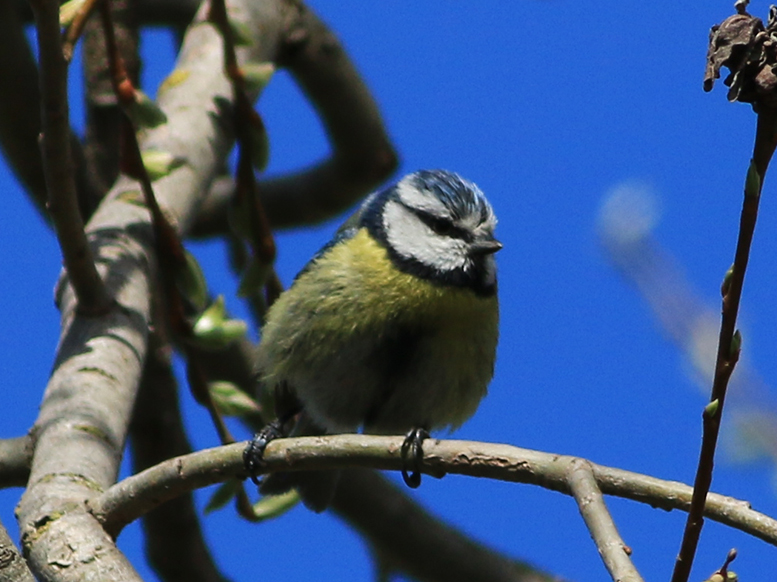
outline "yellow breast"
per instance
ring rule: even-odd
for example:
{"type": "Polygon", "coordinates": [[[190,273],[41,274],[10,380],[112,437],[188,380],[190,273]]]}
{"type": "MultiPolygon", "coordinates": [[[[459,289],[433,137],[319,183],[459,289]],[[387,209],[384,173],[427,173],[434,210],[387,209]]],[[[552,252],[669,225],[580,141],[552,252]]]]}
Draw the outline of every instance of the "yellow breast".
{"type": "Polygon", "coordinates": [[[352,239],[336,245],[316,261],[269,310],[259,350],[259,365],[266,383],[285,381],[293,384],[305,404],[317,409],[319,416],[345,417],[347,407],[366,409],[377,397],[366,384],[381,386],[381,379],[370,375],[375,366],[362,363],[394,329],[403,328],[424,330],[423,340],[412,348],[416,350],[412,375],[395,388],[397,401],[386,405],[381,432],[388,432],[405,424],[403,416],[411,415],[434,426],[458,425],[474,412],[492,376],[498,332],[498,305],[496,296],[478,296],[470,289],[436,284],[398,270],[382,247],[363,228],[352,239]],[[328,374],[337,385],[332,387],[322,374],[328,374]],[[348,394],[332,394],[336,389],[348,394]]]}

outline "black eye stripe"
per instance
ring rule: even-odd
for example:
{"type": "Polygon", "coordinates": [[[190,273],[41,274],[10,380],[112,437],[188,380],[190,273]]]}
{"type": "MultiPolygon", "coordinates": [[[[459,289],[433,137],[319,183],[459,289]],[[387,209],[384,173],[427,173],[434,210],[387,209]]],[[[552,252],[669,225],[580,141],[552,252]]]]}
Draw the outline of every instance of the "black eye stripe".
{"type": "Polygon", "coordinates": [[[473,237],[467,230],[457,226],[447,219],[432,215],[431,214],[415,210],[416,215],[430,228],[436,233],[443,236],[465,240],[469,240],[473,237]]]}

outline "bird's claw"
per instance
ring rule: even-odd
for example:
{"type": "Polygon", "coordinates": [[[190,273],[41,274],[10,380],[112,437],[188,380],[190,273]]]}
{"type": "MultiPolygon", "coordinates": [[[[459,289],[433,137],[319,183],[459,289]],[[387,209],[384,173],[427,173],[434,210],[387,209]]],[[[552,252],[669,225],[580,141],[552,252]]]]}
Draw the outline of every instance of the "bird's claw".
{"type": "Polygon", "coordinates": [[[407,486],[414,489],[419,487],[421,483],[421,479],[420,466],[423,459],[423,449],[422,444],[425,439],[430,437],[429,432],[423,428],[413,428],[407,434],[401,446],[401,457],[403,462],[402,471],[402,476],[404,481],[407,486]],[[410,453],[410,463],[412,472],[408,474],[408,453],[410,453]]]}
{"type": "Polygon", "coordinates": [[[243,455],[244,466],[251,479],[255,484],[259,485],[260,483],[257,473],[264,463],[263,458],[264,452],[267,446],[272,440],[284,436],[280,421],[276,420],[263,427],[259,432],[257,432],[244,450],[243,455]]]}

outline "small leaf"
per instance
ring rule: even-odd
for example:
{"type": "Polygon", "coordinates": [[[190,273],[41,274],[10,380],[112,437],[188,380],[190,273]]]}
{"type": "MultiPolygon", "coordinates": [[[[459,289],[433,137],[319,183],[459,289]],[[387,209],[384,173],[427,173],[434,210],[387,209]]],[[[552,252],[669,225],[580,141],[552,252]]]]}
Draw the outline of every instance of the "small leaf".
{"type": "Polygon", "coordinates": [[[751,159],[746,178],[745,189],[745,197],[752,197],[756,198],[760,195],[761,185],[761,178],[754,161],[751,159]]]}
{"type": "Polygon", "coordinates": [[[206,308],[208,298],[207,283],[201,267],[195,257],[189,252],[184,250],[186,262],[186,266],[178,272],[176,278],[179,289],[183,295],[196,311],[200,311],[206,308]]]}
{"type": "Polygon", "coordinates": [[[213,403],[224,416],[242,417],[256,415],[260,413],[259,405],[248,395],[234,384],[226,381],[217,381],[208,383],[208,387],[213,403]]]}
{"type": "Polygon", "coordinates": [[[234,498],[238,491],[240,486],[240,482],[234,479],[223,482],[216,490],[209,500],[204,509],[204,513],[207,514],[222,508],[234,498]]]}
{"type": "Polygon", "coordinates": [[[60,5],[59,14],[59,22],[61,27],[67,27],[70,25],[84,3],[85,0],[70,0],[60,5]]]}
{"type": "Polygon", "coordinates": [[[223,349],[233,342],[246,335],[247,329],[247,324],[243,320],[226,319],[226,313],[223,296],[220,295],[213,304],[204,311],[193,326],[193,333],[199,344],[206,348],[213,349],[223,349]]]}
{"type": "Polygon", "coordinates": [[[131,104],[128,110],[128,115],[137,129],[157,127],[167,122],[166,114],[161,110],[157,104],[141,91],[136,89],[134,103],[131,104]]]}
{"type": "Polygon", "coordinates": [[[166,176],[175,169],[182,166],[185,162],[185,159],[160,150],[146,150],[142,152],[142,160],[151,181],[153,181],[166,176]]]}
{"type": "Polygon", "coordinates": [[[253,505],[253,512],[258,521],[263,521],[278,517],[293,508],[300,500],[299,494],[293,489],[285,493],[279,495],[265,496],[253,505]]]}
{"type": "Polygon", "coordinates": [[[259,294],[264,286],[270,271],[270,266],[262,263],[253,256],[241,278],[239,286],[237,291],[237,295],[244,298],[259,294]]]}
{"type": "Polygon", "coordinates": [[[241,68],[246,84],[246,88],[249,93],[259,94],[269,82],[275,72],[275,68],[272,63],[266,62],[267,63],[247,64],[241,68]]]}

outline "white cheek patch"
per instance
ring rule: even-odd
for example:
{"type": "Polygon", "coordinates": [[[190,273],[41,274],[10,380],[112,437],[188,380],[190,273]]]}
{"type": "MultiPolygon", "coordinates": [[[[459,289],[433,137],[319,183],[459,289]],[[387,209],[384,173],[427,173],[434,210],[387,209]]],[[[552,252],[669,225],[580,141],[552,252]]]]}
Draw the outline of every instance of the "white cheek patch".
{"type": "Polygon", "coordinates": [[[392,200],[387,203],[384,209],[383,220],[383,225],[389,245],[402,257],[415,259],[423,264],[443,272],[466,267],[469,263],[466,243],[462,240],[436,234],[411,211],[398,202],[392,200]]]}
{"type": "Polygon", "coordinates": [[[420,190],[413,184],[410,175],[399,182],[396,187],[398,197],[404,205],[435,216],[442,217],[448,217],[450,213],[443,203],[438,198],[427,191],[420,190]]]}

